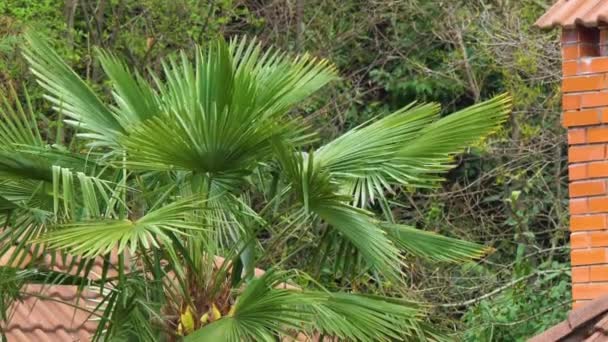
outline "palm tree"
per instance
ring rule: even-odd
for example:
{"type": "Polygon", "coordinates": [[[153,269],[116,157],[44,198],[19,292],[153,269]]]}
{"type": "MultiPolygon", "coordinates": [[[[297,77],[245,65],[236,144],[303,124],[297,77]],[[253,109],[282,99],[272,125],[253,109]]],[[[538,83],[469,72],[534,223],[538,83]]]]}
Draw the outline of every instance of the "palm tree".
{"type": "Polygon", "coordinates": [[[330,142],[321,142],[304,120],[289,111],[338,76],[331,63],[305,55],[294,58],[272,49],[264,51],[253,39],[218,40],[205,49],[197,49],[192,60],[184,53],[162,62],[162,74],[132,72],[124,62],[108,52],[96,51],[111,86],[111,101],[103,101],[42,38],[28,33],[25,55],[45,95],[67,126],[40,128],[48,122],[18,101],[3,100],[0,109],[0,218],[6,223],[0,234],[0,256],[11,260],[0,271],[0,310],[5,313],[27,283],[68,284],[99,291],[101,299],[93,314],[100,322],[94,339],[217,341],[272,341],[291,336],[325,336],[341,340],[377,341],[442,338],[424,322],[425,305],[405,295],[398,298],[380,295],[383,283],[404,284],[403,270],[409,256],[421,257],[436,261],[460,262],[482,257],[488,250],[483,246],[439,235],[398,223],[391,215],[390,195],[397,187],[432,187],[452,164],[451,156],[497,129],[509,113],[510,99],[503,95],[441,118],[437,104],[410,105],[387,116],[366,122],[330,142]],[[53,268],[53,262],[67,258],[79,268],[77,274],[53,268]],[[91,278],[91,264],[103,260],[102,274],[91,278]],[[328,269],[339,282],[323,281],[328,269]],[[24,264],[26,252],[38,256],[24,264]],[[269,270],[261,276],[256,265],[269,270]]]}

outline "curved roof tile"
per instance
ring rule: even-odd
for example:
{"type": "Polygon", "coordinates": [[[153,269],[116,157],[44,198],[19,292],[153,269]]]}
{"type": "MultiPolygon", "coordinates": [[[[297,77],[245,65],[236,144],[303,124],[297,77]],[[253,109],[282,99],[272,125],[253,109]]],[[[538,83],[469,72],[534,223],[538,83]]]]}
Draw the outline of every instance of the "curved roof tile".
{"type": "Polygon", "coordinates": [[[558,0],[547,12],[536,21],[535,25],[541,28],[551,28],[557,26],[567,28],[572,28],[578,25],[589,27],[595,27],[603,24],[608,24],[608,0],[558,0]]]}

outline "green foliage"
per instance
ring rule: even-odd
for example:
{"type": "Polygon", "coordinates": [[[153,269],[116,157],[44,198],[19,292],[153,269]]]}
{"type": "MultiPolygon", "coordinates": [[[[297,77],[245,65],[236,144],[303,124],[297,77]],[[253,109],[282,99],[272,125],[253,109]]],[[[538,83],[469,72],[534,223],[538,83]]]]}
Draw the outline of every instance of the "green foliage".
{"type": "MultiPolygon", "coordinates": [[[[326,290],[315,277],[308,277],[308,287],[286,291],[276,287],[293,281],[287,277],[334,264],[337,276],[350,282],[357,273],[405,286],[402,271],[407,261],[405,252],[435,260],[462,262],[484,256],[484,246],[423,232],[378,218],[375,213],[351,204],[360,196],[347,192],[351,184],[372,175],[377,196],[386,202],[385,189],[432,183],[447,170],[451,157],[471,143],[495,131],[510,113],[510,97],[501,95],[440,119],[437,105],[409,106],[312,150],[312,129],[290,114],[291,109],[337,77],[333,65],[305,54],[295,57],[270,49],[263,50],[256,40],[234,39],[228,42],[220,38],[205,48],[196,48],[192,62],[184,51],[161,62],[163,74],[133,72],[119,59],[101,49],[98,54],[113,86],[112,100],[105,100],[57,54],[47,41],[31,31],[26,36],[25,56],[47,99],[69,127],[58,127],[57,136],[71,135],[66,145],[60,138],[51,145],[38,129],[38,116],[18,105],[16,110],[5,100],[0,127],[0,193],[5,210],[0,217],[6,224],[0,239],[0,256],[12,262],[34,250],[38,258],[23,265],[24,270],[52,267],[57,256],[70,257],[84,276],[73,282],[81,288],[93,285],[100,294],[100,322],[93,340],[124,338],[151,341],[174,335],[196,340],[222,336],[226,341],[263,340],[318,333],[348,340],[376,341],[419,339],[440,340],[444,338],[424,322],[423,308],[413,301],[365,291],[326,290]],[[321,253],[321,261],[306,259],[282,272],[253,279],[256,265],[272,268],[285,262],[284,258],[262,264],[254,257],[268,254],[265,243],[285,234],[308,234],[317,246],[324,244],[323,250],[302,244],[302,251],[321,253]],[[93,284],[86,277],[96,259],[105,260],[100,281],[93,284]],[[346,262],[334,262],[350,258],[359,262],[356,269],[346,262]],[[108,267],[117,268],[118,277],[108,277],[108,267]],[[119,256],[114,265],[110,265],[111,254],[119,256]],[[227,257],[218,266],[219,255],[227,257]],[[40,262],[50,258],[51,266],[40,262]]],[[[281,239],[275,248],[285,249],[296,246],[281,239]]],[[[19,293],[9,291],[14,300],[19,293]]]]}
{"type": "MultiPolygon", "coordinates": [[[[205,340],[222,341],[239,341],[244,340],[273,341],[275,336],[289,329],[300,330],[303,324],[318,326],[321,334],[337,337],[343,339],[366,341],[380,341],[399,340],[403,334],[415,337],[419,330],[416,316],[421,313],[415,308],[416,303],[406,303],[402,301],[390,301],[374,296],[334,294],[322,291],[302,291],[298,289],[280,289],[281,275],[271,271],[257,279],[251,281],[240,297],[231,316],[213,323],[187,337],[185,341],[201,341],[205,340]],[[351,318],[346,319],[354,311],[358,313],[351,318]],[[404,310],[404,303],[409,309],[404,310]]],[[[423,335],[417,337],[424,339],[423,335]]]]}
{"type": "MultiPolygon", "coordinates": [[[[172,106],[157,104],[157,82],[169,89],[180,89],[165,84],[164,69],[178,71],[185,66],[176,51],[183,50],[191,66],[197,55],[221,36],[258,36],[261,47],[276,46],[292,55],[306,51],[334,62],[342,77],[291,109],[286,117],[296,133],[312,124],[318,134],[301,140],[302,159],[296,165],[311,181],[298,183],[293,191],[279,176],[286,166],[271,162],[243,173],[222,174],[207,190],[212,197],[229,190],[232,195],[251,185],[258,190],[241,198],[213,197],[207,201],[214,222],[222,222],[221,246],[245,233],[263,237],[259,242],[244,245],[243,261],[251,271],[253,259],[262,267],[277,265],[305,269],[320,276],[316,279],[333,291],[363,291],[399,297],[406,295],[439,305],[431,311],[434,323],[449,331],[483,337],[486,325],[504,307],[526,307],[516,294],[535,304],[534,310],[514,309],[518,313],[503,315],[495,330],[507,331],[500,337],[522,339],[560,319],[567,309],[542,300],[534,293],[546,293],[555,282],[538,285],[542,276],[530,278],[528,290],[510,294],[510,286],[482,301],[490,307],[482,320],[479,305],[449,306],[488,294],[539,267],[546,271],[568,264],[565,137],[560,121],[559,81],[560,59],[557,32],[540,32],[531,25],[553,1],[549,0],[395,1],[385,0],[238,1],[90,0],[66,1],[0,0],[0,87],[27,91],[27,97],[5,89],[6,101],[2,103],[3,121],[15,120],[15,126],[1,130],[0,175],[11,179],[0,183],[0,213],[16,210],[24,214],[17,222],[22,228],[0,234],[19,247],[26,236],[36,236],[48,230],[42,223],[54,215],[89,220],[102,215],[134,222],[168,200],[191,196],[190,184],[208,186],[203,173],[190,178],[183,170],[167,175],[130,163],[127,179],[134,180],[124,187],[122,152],[92,150],[83,143],[120,145],[131,139],[132,152],[140,140],[150,144],[150,151],[137,162],[148,162],[154,147],[175,139],[176,122],[140,123],[138,137],[108,141],[105,130],[101,137],[81,126],[75,129],[65,124],[64,119],[99,114],[122,117],[121,128],[172,106]],[[505,91],[512,95],[514,111],[508,122],[489,140],[473,140],[470,148],[435,166],[451,166],[439,188],[396,187],[372,169],[388,157],[381,153],[383,140],[398,145],[403,126],[391,127],[391,121],[403,123],[403,117],[393,113],[414,100],[439,102],[442,107],[420,121],[420,125],[505,91]],[[346,184],[340,189],[329,187],[366,211],[347,209],[362,216],[361,227],[368,227],[370,215],[416,228],[419,242],[433,247],[454,242],[441,236],[476,242],[459,246],[478,251],[481,244],[496,251],[478,264],[456,267],[441,263],[428,268],[428,259],[409,259],[404,283],[380,278],[372,273],[358,251],[338,229],[328,230],[311,215],[310,191],[326,179],[338,179],[346,184]],[[76,73],[106,108],[80,108],[71,95],[54,93],[56,104],[42,100],[43,94],[22,56],[23,31],[29,29],[47,38],[60,59],[76,73]],[[286,216],[277,215],[288,207],[283,197],[298,196],[304,206],[286,216]],[[40,136],[41,147],[10,146],[9,141],[32,144],[40,136]],[[146,134],[168,128],[165,139],[152,139],[146,134]],[[495,300],[506,296],[513,305],[502,306],[495,300]],[[518,259],[526,254],[532,263],[522,266],[518,259]],[[318,167],[323,158],[333,174],[318,167]],[[24,211],[23,206],[35,206],[44,210],[24,211]],[[314,162],[312,174],[304,160],[314,162]],[[34,108],[35,120],[31,122],[29,108],[34,108]]],[[[126,318],[132,308],[144,313],[148,301],[120,306],[126,318]]],[[[407,238],[397,243],[413,255],[421,256],[407,238]]],[[[442,249],[430,259],[459,259],[442,249]]],[[[569,289],[555,285],[555,294],[567,300],[569,289]]],[[[161,159],[174,158],[183,150],[172,148],[161,159]]],[[[420,185],[420,173],[407,182],[420,185]]],[[[54,82],[69,82],[70,72],[54,82]]],[[[162,117],[183,117],[183,110],[162,117]]],[[[214,153],[218,161],[227,159],[222,153],[214,153]]],[[[125,337],[136,327],[125,326],[125,337]]],[[[139,293],[137,285],[124,290],[139,293]]],[[[7,252],[9,245],[0,247],[0,254],[7,252]]],[[[186,140],[183,151],[193,145],[186,140]]]]}
{"type": "Polygon", "coordinates": [[[569,264],[562,264],[555,262],[548,264],[543,264],[530,271],[539,275],[529,280],[519,282],[494,298],[483,300],[474,306],[464,315],[463,320],[470,328],[464,332],[463,340],[470,341],[525,341],[530,337],[540,333],[551,327],[556,323],[566,319],[569,308],[571,304],[570,289],[569,264]]]}

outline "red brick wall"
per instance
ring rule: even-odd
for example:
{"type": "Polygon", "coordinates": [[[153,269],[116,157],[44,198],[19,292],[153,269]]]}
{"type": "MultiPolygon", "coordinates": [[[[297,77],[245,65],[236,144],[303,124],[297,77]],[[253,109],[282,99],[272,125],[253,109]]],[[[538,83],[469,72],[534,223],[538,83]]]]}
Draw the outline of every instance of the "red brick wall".
{"type": "Polygon", "coordinates": [[[587,301],[608,293],[608,56],[599,56],[605,53],[605,43],[599,42],[608,36],[601,28],[579,28],[562,31],[563,80],[562,84],[563,100],[563,124],[568,130],[568,145],[569,178],[572,281],[572,293],[575,307],[587,301]]]}

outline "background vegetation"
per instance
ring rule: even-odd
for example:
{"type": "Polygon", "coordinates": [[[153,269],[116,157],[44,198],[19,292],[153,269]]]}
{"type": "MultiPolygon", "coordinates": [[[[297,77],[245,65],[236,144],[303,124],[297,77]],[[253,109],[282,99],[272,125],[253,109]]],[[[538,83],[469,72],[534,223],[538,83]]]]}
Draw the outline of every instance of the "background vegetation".
{"type": "MultiPolygon", "coordinates": [[[[568,261],[565,162],[565,135],[560,126],[559,87],[560,64],[556,33],[541,32],[531,26],[552,0],[477,0],[457,1],[395,0],[173,0],[5,0],[0,2],[0,86],[27,87],[37,110],[47,115],[44,129],[51,134],[60,121],[42,98],[21,54],[21,33],[29,28],[49,37],[63,57],[98,90],[107,92],[105,77],[92,57],[96,45],[119,53],[136,69],[160,69],[159,59],[182,49],[192,52],[196,43],[204,46],[216,36],[246,35],[259,37],[262,42],[295,53],[305,52],[332,60],[337,66],[343,79],[298,109],[298,114],[324,128],[323,135],[330,138],[369,119],[373,113],[392,111],[412,101],[437,101],[447,113],[507,90],[513,95],[515,108],[511,121],[491,139],[458,157],[457,165],[441,188],[421,191],[401,189],[395,202],[406,203],[393,213],[397,218],[418,227],[492,246],[496,251],[484,260],[462,266],[413,264],[409,272],[409,287],[394,292],[409,291],[434,304],[434,321],[460,339],[472,341],[522,341],[565,317],[570,301],[568,261]]],[[[326,285],[340,286],[332,283],[331,270],[327,270],[326,285]]],[[[277,255],[289,255],[291,250],[276,250],[277,255]]]]}

